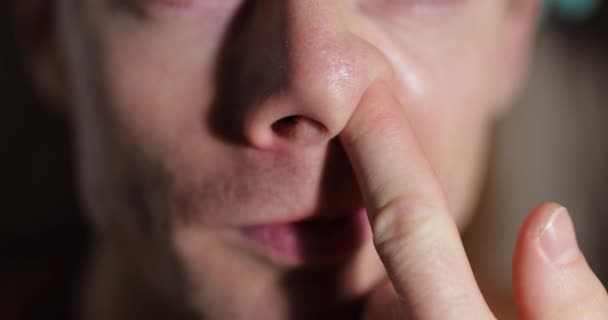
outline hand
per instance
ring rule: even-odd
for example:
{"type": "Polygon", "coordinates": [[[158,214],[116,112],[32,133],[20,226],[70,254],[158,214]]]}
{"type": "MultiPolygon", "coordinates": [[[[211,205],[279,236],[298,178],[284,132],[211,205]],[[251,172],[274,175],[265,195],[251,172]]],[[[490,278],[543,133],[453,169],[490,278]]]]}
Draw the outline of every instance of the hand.
{"type": "MultiPolygon", "coordinates": [[[[382,85],[375,85],[366,92],[340,137],[358,178],[372,226],[375,246],[387,270],[391,282],[380,286],[371,298],[372,304],[382,307],[371,311],[368,319],[461,319],[495,319],[478,288],[462,244],[457,227],[449,210],[445,196],[409,125],[405,113],[388,89],[382,85]],[[390,308],[390,304],[397,304],[399,309],[390,308]]],[[[520,231],[513,267],[515,296],[519,314],[522,319],[608,319],[608,297],[604,288],[590,269],[577,246],[571,219],[565,209],[556,204],[539,205],[529,216],[520,231]]]]}

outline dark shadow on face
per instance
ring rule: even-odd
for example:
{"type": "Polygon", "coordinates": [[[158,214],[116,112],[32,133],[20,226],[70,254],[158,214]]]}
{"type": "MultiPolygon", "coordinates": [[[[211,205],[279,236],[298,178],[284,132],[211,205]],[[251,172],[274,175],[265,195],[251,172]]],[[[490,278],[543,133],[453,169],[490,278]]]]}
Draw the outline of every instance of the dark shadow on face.
{"type": "Polygon", "coordinates": [[[289,319],[296,320],[303,320],[316,319],[321,320],[328,319],[341,319],[356,320],[361,319],[363,311],[364,302],[363,298],[352,300],[339,301],[335,299],[339,294],[336,289],[339,285],[338,283],[345,272],[339,267],[333,267],[329,268],[307,268],[290,272],[284,279],[284,284],[286,288],[291,302],[289,319]]]}
{"type": "Polygon", "coordinates": [[[215,75],[216,93],[208,120],[213,134],[225,141],[236,144],[245,144],[245,138],[243,133],[244,119],[248,109],[254,108],[268,98],[279,93],[286,84],[285,47],[285,6],[284,1],[244,1],[229,26],[218,54],[215,75]]]}
{"type": "MultiPolygon", "coordinates": [[[[340,300],[339,288],[344,286],[345,277],[348,277],[348,264],[353,262],[353,254],[343,257],[344,264],[332,265],[325,267],[307,267],[290,271],[284,275],[282,283],[290,304],[290,319],[296,320],[319,319],[347,319],[351,320],[360,319],[362,315],[364,298],[340,300]]],[[[331,211],[336,208],[356,208],[362,206],[362,200],[355,177],[344,150],[338,141],[332,141],[328,148],[320,191],[323,210],[331,211]]],[[[364,240],[359,238],[361,234],[345,232],[351,243],[363,243],[364,240]]]]}

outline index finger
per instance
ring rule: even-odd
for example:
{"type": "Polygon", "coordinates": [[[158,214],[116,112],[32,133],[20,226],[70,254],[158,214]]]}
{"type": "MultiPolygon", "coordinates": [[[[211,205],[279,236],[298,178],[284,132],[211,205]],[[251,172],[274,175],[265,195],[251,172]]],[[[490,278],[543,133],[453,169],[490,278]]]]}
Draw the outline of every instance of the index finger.
{"type": "Polygon", "coordinates": [[[405,112],[386,86],[378,83],[367,90],[342,133],[340,138],[357,176],[371,222],[376,248],[398,293],[413,319],[489,319],[493,317],[482,296],[476,283],[469,264],[456,226],[451,216],[442,190],[430,165],[420,147],[406,117],[405,112]]]}

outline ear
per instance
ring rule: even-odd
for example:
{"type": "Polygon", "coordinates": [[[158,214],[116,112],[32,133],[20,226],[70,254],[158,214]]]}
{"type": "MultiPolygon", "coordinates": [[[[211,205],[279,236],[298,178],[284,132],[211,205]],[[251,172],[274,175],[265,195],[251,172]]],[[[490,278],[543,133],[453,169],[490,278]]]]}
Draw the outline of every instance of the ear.
{"type": "Polygon", "coordinates": [[[527,77],[535,37],[535,33],[537,26],[543,1],[539,0],[508,0],[507,12],[503,30],[499,40],[498,51],[496,57],[501,61],[497,61],[498,71],[501,76],[498,80],[497,100],[498,112],[500,114],[505,112],[512,103],[512,99],[519,93],[527,77]]]}
{"type": "Polygon", "coordinates": [[[18,44],[22,53],[23,60],[35,88],[39,94],[53,106],[63,106],[66,101],[66,76],[56,24],[56,0],[15,0],[13,6],[14,26],[18,44]]]}

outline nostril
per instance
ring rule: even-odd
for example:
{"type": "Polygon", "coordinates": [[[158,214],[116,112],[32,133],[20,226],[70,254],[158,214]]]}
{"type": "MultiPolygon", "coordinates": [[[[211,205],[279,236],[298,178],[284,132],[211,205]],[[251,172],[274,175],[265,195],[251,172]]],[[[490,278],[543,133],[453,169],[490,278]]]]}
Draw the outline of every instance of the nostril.
{"type": "Polygon", "coordinates": [[[325,139],[327,132],[326,128],[319,122],[304,116],[294,115],[280,119],[274,123],[273,122],[272,128],[276,135],[282,138],[287,139],[302,144],[315,144],[325,139]]]}
{"type": "Polygon", "coordinates": [[[283,137],[287,137],[292,135],[295,128],[298,124],[304,117],[295,115],[294,116],[290,116],[282,118],[275,122],[272,126],[273,129],[276,134],[283,137]]]}

